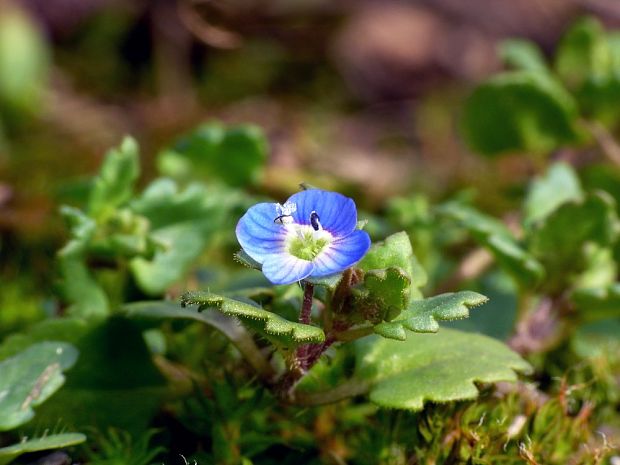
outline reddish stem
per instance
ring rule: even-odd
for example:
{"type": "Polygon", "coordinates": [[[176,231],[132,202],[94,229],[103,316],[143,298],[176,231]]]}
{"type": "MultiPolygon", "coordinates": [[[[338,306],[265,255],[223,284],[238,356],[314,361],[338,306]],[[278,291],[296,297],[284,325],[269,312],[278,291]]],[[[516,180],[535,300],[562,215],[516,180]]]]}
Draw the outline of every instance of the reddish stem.
{"type": "Polygon", "coordinates": [[[302,306],[299,319],[300,323],[305,324],[310,324],[311,322],[312,300],[313,302],[314,285],[308,282],[306,282],[304,286],[304,293],[302,306]]]}

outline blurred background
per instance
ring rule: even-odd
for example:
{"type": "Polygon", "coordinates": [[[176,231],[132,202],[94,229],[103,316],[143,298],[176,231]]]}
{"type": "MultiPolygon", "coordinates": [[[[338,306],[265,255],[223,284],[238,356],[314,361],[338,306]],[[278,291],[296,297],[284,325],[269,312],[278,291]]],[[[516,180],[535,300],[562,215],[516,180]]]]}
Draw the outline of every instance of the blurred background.
{"type": "Polygon", "coordinates": [[[204,121],[218,120],[227,123],[253,123],[263,129],[269,141],[268,165],[259,189],[284,199],[303,181],[365,194],[360,201],[371,210],[389,196],[418,190],[436,199],[466,186],[476,186],[483,207],[502,212],[514,196],[514,190],[538,168],[532,158],[513,155],[490,159],[469,152],[458,136],[462,103],[475,84],[502,68],[496,49],[501,40],[515,36],[535,41],[550,55],[567,26],[582,14],[595,15],[611,28],[620,24],[620,4],[611,0],[522,0],[516,3],[493,0],[344,1],[294,0],[264,2],[248,0],[176,0],[129,1],[106,0],[4,0],[0,8],[0,257],[46,273],[63,231],[56,207],[86,192],[85,179],[96,171],[106,150],[130,133],[140,141],[144,183],[155,175],[157,153],[177,137],[204,121]]]}
{"type": "Polygon", "coordinates": [[[463,97],[471,86],[501,67],[495,48],[499,40],[516,36],[533,40],[550,52],[569,23],[584,13],[598,14],[610,27],[620,23],[620,5],[611,0],[523,0],[515,3],[489,0],[347,1],[295,0],[270,2],[230,0],[206,1],[25,0],[3,2],[0,11],[0,88],[2,103],[1,171],[4,182],[3,197],[12,196],[17,205],[34,199],[21,198],[52,187],[58,180],[95,170],[105,149],[117,143],[123,134],[133,133],[143,145],[146,160],[172,136],[206,119],[256,123],[267,131],[271,144],[270,164],[273,177],[294,177],[297,170],[331,173],[383,196],[423,182],[428,189],[440,189],[468,171],[488,169],[464,151],[455,130],[463,97]],[[19,183],[26,172],[30,182],[19,183]]]}

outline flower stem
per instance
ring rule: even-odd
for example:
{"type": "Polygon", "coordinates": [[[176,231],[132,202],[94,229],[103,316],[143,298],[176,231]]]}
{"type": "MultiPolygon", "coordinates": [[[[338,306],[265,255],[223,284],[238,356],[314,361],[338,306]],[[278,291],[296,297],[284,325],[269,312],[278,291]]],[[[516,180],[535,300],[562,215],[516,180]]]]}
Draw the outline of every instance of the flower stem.
{"type": "Polygon", "coordinates": [[[305,282],[304,287],[304,294],[303,299],[302,306],[299,319],[300,323],[305,324],[311,324],[311,317],[312,305],[314,290],[314,285],[308,282],[305,282]]]}

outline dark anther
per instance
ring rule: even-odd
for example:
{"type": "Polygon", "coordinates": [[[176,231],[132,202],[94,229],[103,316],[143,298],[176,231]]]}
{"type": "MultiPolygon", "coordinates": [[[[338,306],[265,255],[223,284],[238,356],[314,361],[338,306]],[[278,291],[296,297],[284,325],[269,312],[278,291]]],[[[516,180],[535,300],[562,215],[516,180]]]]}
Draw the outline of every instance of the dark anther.
{"type": "Polygon", "coordinates": [[[314,230],[317,231],[321,229],[320,219],[318,215],[315,211],[312,211],[310,215],[310,222],[314,230]]]}
{"type": "Polygon", "coordinates": [[[284,219],[286,218],[290,218],[293,216],[291,215],[280,215],[274,219],[274,223],[279,224],[283,224],[285,223],[284,219]]]}

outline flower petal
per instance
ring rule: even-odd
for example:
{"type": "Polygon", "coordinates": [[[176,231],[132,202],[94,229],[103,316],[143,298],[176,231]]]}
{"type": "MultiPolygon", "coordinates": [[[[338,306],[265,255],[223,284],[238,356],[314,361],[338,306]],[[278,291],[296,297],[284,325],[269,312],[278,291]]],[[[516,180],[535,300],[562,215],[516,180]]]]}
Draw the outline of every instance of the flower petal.
{"type": "Polygon", "coordinates": [[[297,209],[292,215],[296,223],[300,224],[309,225],[311,212],[314,211],[319,215],[321,226],[335,236],[345,236],[352,232],[355,228],[357,223],[357,213],[355,204],[353,200],[341,194],[317,189],[311,189],[299,192],[290,197],[287,202],[291,202],[296,204],[297,209]]]}
{"type": "Polygon", "coordinates": [[[263,274],[274,284],[290,284],[303,279],[310,275],[314,268],[313,263],[309,261],[300,259],[287,253],[282,253],[268,256],[265,260],[262,267],[263,274]]]}
{"type": "Polygon", "coordinates": [[[261,264],[268,255],[284,252],[285,246],[286,229],[282,225],[274,223],[274,220],[277,216],[276,203],[260,203],[253,206],[242,216],[237,225],[236,230],[237,238],[241,246],[249,256],[261,264]]]}
{"type": "Polygon", "coordinates": [[[371,241],[367,232],[360,230],[356,230],[348,236],[336,239],[330,244],[328,248],[319,254],[313,261],[315,267],[312,276],[315,277],[325,276],[343,271],[359,261],[366,253],[370,247],[371,241]]]}

